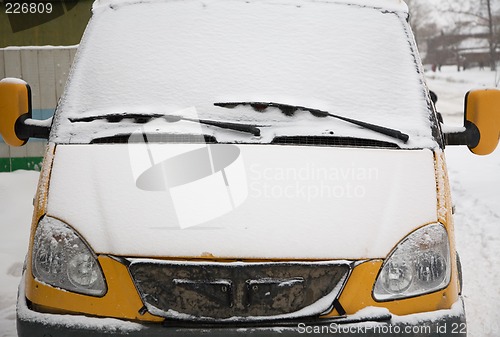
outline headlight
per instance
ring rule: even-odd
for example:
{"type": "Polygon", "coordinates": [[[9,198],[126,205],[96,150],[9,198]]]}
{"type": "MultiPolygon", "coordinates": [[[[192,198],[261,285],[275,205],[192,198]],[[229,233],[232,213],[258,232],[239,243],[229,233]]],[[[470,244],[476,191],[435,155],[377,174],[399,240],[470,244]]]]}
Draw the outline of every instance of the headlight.
{"type": "Polygon", "coordinates": [[[449,284],[451,272],[450,263],[450,251],[448,237],[446,229],[440,224],[432,224],[421,228],[412,233],[400,242],[390,254],[384,263],[375,283],[373,295],[376,300],[383,301],[410,297],[428,293],[442,289],[449,284]]]}
{"type": "Polygon", "coordinates": [[[77,233],[66,224],[56,219],[46,216],[39,223],[35,233],[32,257],[32,268],[35,278],[40,281],[59,288],[78,293],[95,296],[102,296],[106,293],[107,289],[103,274],[95,255],[85,242],[79,237],[77,233]]]}

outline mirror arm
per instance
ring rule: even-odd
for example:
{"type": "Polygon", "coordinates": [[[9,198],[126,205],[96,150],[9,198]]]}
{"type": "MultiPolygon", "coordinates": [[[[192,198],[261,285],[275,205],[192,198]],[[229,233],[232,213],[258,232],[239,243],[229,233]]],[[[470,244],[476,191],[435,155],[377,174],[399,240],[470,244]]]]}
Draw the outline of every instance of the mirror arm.
{"type": "Polygon", "coordinates": [[[31,138],[49,139],[51,119],[40,121],[31,119],[28,114],[24,114],[17,119],[15,125],[15,132],[18,138],[23,140],[27,140],[31,138]]]}
{"type": "Polygon", "coordinates": [[[465,121],[465,131],[453,133],[445,133],[445,145],[466,145],[470,148],[475,148],[479,143],[480,138],[480,134],[479,130],[476,125],[469,121],[465,121]]]}

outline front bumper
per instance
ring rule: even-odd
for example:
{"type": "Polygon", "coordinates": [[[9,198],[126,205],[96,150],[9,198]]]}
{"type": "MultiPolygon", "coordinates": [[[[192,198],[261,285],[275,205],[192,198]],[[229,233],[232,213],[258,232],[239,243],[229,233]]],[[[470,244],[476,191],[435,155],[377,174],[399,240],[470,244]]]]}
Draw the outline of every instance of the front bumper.
{"type": "Polygon", "coordinates": [[[209,334],[216,336],[302,336],[306,335],[331,336],[366,336],[377,337],[381,336],[432,337],[466,337],[466,329],[464,305],[461,297],[449,310],[441,310],[433,312],[399,316],[392,315],[387,309],[379,308],[367,308],[354,315],[337,319],[314,319],[287,321],[278,321],[246,324],[220,324],[214,325],[206,324],[202,325],[179,322],[167,324],[144,324],[108,318],[99,318],[83,316],[40,313],[30,309],[26,301],[24,289],[24,281],[20,284],[17,307],[17,328],[19,337],[64,337],[69,336],[76,337],[101,336],[105,337],[116,336],[142,337],[146,336],[156,337],[179,336],[185,337],[209,334]]]}

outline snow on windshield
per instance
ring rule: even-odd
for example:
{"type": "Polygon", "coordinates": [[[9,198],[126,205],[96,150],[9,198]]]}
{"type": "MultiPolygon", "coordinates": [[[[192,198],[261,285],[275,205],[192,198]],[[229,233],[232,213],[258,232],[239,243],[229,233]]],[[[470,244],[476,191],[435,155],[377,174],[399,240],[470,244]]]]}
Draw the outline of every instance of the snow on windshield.
{"type": "MultiPolygon", "coordinates": [[[[58,109],[53,138],[56,142],[87,143],[102,130],[112,135],[115,126],[102,120],[85,123],[71,123],[68,118],[115,113],[174,113],[192,107],[209,106],[196,111],[205,118],[212,116],[211,109],[223,109],[229,120],[242,122],[253,120],[254,111],[240,107],[233,109],[216,108],[211,104],[218,102],[264,101],[306,106],[400,130],[411,135],[407,147],[434,147],[429,120],[429,109],[413,41],[410,37],[405,13],[342,3],[284,0],[270,2],[233,0],[191,1],[161,1],[117,4],[95,6],[94,14],[79,49],[76,63],[58,109]],[[236,114],[233,110],[245,111],[236,114]]],[[[311,117],[306,125],[299,117],[294,128],[287,122],[287,133],[317,133],[329,129],[338,136],[353,136],[395,141],[390,138],[332,118],[324,119],[311,117]]],[[[279,119],[291,121],[283,114],[273,125],[279,125],[279,119]]]]}

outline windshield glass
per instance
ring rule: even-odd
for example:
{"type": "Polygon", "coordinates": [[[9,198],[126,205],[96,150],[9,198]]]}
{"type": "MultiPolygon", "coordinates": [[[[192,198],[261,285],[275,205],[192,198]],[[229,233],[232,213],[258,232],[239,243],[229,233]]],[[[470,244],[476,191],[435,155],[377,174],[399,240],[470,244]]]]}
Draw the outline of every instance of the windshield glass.
{"type": "Polygon", "coordinates": [[[406,13],[332,2],[286,1],[264,2],[260,1],[220,0],[201,3],[197,1],[155,1],[132,4],[120,2],[95,7],[93,17],[84,36],[65,92],[59,105],[51,136],[53,141],[63,143],[89,143],[95,138],[130,132],[137,127],[137,121],[125,118],[118,121],[100,120],[73,122],[79,118],[111,114],[152,114],[185,115],[201,119],[262,125],[264,138],[253,135],[184,120],[155,122],[156,132],[179,132],[208,134],[224,141],[247,142],[270,141],[271,136],[320,135],[333,134],[338,137],[357,137],[399,142],[389,137],[333,118],[319,118],[306,113],[287,116],[278,111],[260,112],[244,105],[230,109],[214,106],[216,102],[274,102],[307,107],[398,130],[409,135],[410,140],[400,147],[436,147],[431,131],[431,113],[406,19],[406,13]]]}

